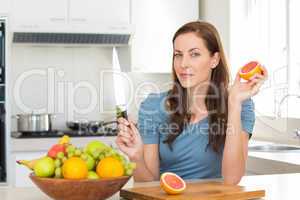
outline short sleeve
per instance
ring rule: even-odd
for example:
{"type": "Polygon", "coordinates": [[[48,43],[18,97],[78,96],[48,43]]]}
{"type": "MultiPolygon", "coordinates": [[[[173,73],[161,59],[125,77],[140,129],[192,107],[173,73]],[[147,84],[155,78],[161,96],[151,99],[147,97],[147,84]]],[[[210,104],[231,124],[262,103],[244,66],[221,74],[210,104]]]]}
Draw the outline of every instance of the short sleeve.
{"type": "Polygon", "coordinates": [[[249,139],[252,135],[253,129],[255,121],[254,103],[252,99],[248,99],[244,101],[243,100],[242,106],[241,117],[242,129],[249,134],[249,139]]]}
{"type": "Polygon", "coordinates": [[[159,94],[158,94],[150,93],[147,98],[141,103],[138,114],[138,126],[139,132],[143,140],[144,144],[159,144],[159,127],[161,120],[161,109],[162,103],[162,99],[159,94]]]}

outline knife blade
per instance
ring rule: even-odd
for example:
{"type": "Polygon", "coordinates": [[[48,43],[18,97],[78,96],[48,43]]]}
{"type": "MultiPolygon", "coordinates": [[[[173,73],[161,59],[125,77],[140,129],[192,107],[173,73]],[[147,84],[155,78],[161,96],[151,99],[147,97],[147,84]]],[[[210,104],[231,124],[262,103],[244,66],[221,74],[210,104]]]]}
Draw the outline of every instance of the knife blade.
{"type": "Polygon", "coordinates": [[[119,61],[119,59],[117,51],[115,47],[113,47],[113,53],[112,57],[113,69],[114,70],[113,75],[114,92],[116,105],[116,110],[117,118],[122,117],[126,119],[128,119],[127,112],[127,106],[126,102],[125,93],[124,82],[122,78],[122,73],[119,61]]]}

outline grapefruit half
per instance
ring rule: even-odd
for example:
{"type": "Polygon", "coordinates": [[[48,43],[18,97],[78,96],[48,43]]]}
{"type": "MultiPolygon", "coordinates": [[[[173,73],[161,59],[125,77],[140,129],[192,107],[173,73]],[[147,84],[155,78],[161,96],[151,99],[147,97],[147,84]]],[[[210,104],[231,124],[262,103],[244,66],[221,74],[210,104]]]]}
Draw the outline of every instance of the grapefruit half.
{"type": "Polygon", "coordinates": [[[240,77],[246,80],[251,80],[254,76],[256,74],[262,74],[262,71],[261,64],[256,61],[252,61],[248,63],[241,68],[239,72],[240,77]]]}
{"type": "Polygon", "coordinates": [[[160,178],[160,185],[161,187],[166,193],[171,194],[178,194],[183,192],[186,188],[186,184],[184,180],[179,176],[174,173],[168,172],[166,172],[162,174],[160,178]]]}

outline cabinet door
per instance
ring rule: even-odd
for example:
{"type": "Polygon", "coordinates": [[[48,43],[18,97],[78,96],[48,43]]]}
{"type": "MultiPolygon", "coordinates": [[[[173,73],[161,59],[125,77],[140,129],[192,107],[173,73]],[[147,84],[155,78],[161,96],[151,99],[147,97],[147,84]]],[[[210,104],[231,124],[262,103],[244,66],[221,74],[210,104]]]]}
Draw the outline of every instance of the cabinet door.
{"type": "Polygon", "coordinates": [[[12,9],[13,22],[15,26],[42,24],[46,25],[51,24],[61,24],[66,23],[67,15],[68,0],[13,0],[12,9]]]}
{"type": "Polygon", "coordinates": [[[132,7],[132,21],[135,28],[135,32],[132,39],[132,66],[134,71],[151,72],[171,72],[172,56],[172,37],[176,30],[186,22],[197,20],[199,16],[198,0],[150,0],[133,0],[132,7]]]}
{"type": "Polygon", "coordinates": [[[108,0],[110,1],[104,0],[70,0],[69,17],[71,23],[94,23],[111,25],[112,24],[116,25],[117,24],[130,24],[130,0],[108,0]]]}
{"type": "Polygon", "coordinates": [[[38,158],[43,156],[46,155],[47,152],[26,152],[22,153],[15,153],[13,157],[15,159],[12,159],[13,163],[11,163],[11,166],[15,169],[11,171],[15,174],[13,174],[14,185],[16,187],[30,187],[34,186],[34,185],[31,180],[30,181],[29,175],[31,172],[29,169],[24,166],[23,166],[16,164],[16,161],[19,160],[30,160],[38,158]]]}
{"type": "Polygon", "coordinates": [[[1,14],[5,14],[9,13],[10,9],[10,1],[8,0],[1,0],[0,3],[0,17],[1,15],[1,14]]]}

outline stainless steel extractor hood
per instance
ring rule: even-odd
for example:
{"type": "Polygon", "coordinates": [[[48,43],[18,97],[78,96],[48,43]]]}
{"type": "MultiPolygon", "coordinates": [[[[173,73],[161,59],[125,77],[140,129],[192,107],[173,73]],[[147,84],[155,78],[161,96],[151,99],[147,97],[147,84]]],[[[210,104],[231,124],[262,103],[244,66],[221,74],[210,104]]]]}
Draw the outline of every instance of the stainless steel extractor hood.
{"type": "Polygon", "coordinates": [[[13,43],[31,43],[42,44],[95,44],[102,45],[121,46],[129,44],[132,33],[132,29],[131,25],[122,25],[118,26],[114,25],[109,26],[91,24],[84,25],[80,25],[76,26],[68,25],[54,27],[52,26],[50,27],[45,25],[33,26],[27,26],[23,28],[13,29],[13,43]]]}
{"type": "Polygon", "coordinates": [[[130,34],[109,34],[93,33],[95,34],[87,33],[62,33],[40,32],[14,32],[13,35],[13,42],[16,43],[32,43],[55,44],[90,44],[113,45],[127,45],[129,42],[130,38],[130,34]]]}

